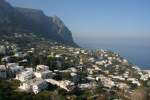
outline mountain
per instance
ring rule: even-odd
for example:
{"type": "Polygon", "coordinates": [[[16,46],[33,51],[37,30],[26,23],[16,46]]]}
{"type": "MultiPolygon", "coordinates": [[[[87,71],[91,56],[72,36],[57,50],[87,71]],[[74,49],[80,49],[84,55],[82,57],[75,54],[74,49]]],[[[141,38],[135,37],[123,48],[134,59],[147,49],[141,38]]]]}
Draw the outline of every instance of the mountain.
{"type": "Polygon", "coordinates": [[[70,34],[71,32],[65,25],[57,16],[52,16],[54,17],[49,17],[53,20],[52,21],[55,25],[55,27],[54,27],[57,32],[62,38],[66,39],[71,42],[72,42],[73,38],[72,39],[72,34],[70,34]]]}
{"type": "Polygon", "coordinates": [[[68,29],[60,18],[56,16],[51,17],[47,16],[40,10],[33,9],[27,8],[12,7],[11,5],[4,0],[0,0],[0,35],[12,35],[12,33],[20,33],[18,34],[27,33],[34,33],[36,36],[44,38],[50,40],[54,41],[68,45],[77,47],[77,45],[73,40],[71,31],[68,29]]]}

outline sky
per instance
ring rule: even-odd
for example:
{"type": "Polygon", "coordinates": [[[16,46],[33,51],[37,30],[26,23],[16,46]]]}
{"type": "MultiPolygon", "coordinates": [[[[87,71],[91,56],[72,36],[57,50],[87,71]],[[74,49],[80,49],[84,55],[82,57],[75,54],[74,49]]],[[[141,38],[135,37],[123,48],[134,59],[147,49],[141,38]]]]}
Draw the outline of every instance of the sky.
{"type": "Polygon", "coordinates": [[[72,31],[74,38],[83,37],[89,38],[108,37],[139,37],[137,38],[146,37],[150,37],[150,27],[149,29],[150,23],[150,0],[6,0],[9,2],[14,6],[29,8],[41,9],[48,16],[53,16],[55,15],[61,18],[69,29],[72,31]]]}

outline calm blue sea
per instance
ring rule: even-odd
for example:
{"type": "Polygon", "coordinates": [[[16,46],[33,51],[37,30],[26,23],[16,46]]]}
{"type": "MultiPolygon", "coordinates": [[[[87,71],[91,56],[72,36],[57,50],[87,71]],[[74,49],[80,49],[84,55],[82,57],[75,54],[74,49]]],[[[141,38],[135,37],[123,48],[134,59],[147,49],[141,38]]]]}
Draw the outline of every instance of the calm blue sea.
{"type": "Polygon", "coordinates": [[[76,39],[76,42],[82,47],[90,49],[97,49],[99,48],[108,50],[112,50],[114,52],[118,52],[119,54],[138,66],[142,69],[150,69],[150,38],[80,38],[76,39]]]}

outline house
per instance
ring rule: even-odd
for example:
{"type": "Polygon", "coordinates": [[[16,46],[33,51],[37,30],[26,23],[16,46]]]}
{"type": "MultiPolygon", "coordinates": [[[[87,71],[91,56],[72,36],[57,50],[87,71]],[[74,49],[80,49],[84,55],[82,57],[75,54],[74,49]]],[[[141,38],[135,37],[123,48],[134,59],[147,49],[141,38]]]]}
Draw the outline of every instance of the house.
{"type": "Polygon", "coordinates": [[[16,67],[11,67],[9,68],[12,73],[16,74],[22,71],[23,71],[24,67],[25,66],[14,66],[16,67]]]}
{"type": "Polygon", "coordinates": [[[68,69],[71,70],[69,71],[76,73],[77,71],[77,69],[73,67],[72,67],[68,69]]]}
{"type": "Polygon", "coordinates": [[[82,89],[92,89],[96,87],[98,85],[93,82],[90,83],[83,83],[78,85],[79,88],[82,89]]]}
{"type": "Polygon", "coordinates": [[[148,77],[150,78],[150,70],[142,70],[147,73],[148,77]]]}
{"type": "Polygon", "coordinates": [[[147,81],[149,77],[149,74],[144,74],[146,75],[141,74],[140,80],[147,81]]]}
{"type": "Polygon", "coordinates": [[[104,65],[105,63],[105,61],[103,60],[101,61],[96,61],[96,64],[99,65],[104,65]]]}
{"type": "Polygon", "coordinates": [[[29,71],[24,71],[19,74],[16,75],[16,79],[22,81],[20,82],[25,82],[26,81],[34,78],[35,76],[33,72],[34,71],[30,71],[28,70],[29,71]]]}
{"type": "Polygon", "coordinates": [[[107,78],[103,75],[101,74],[97,76],[96,76],[95,80],[96,78],[96,81],[102,80],[100,79],[107,78]]]}
{"type": "Polygon", "coordinates": [[[119,83],[115,85],[117,86],[115,87],[118,87],[120,89],[126,89],[130,87],[125,83],[119,83]]]}
{"type": "Polygon", "coordinates": [[[7,63],[7,67],[9,68],[18,66],[18,63],[7,63]]]}
{"type": "Polygon", "coordinates": [[[68,91],[71,91],[73,89],[74,83],[68,80],[63,80],[62,82],[61,80],[59,86],[64,89],[68,91]]]}
{"type": "Polygon", "coordinates": [[[47,82],[53,84],[51,85],[56,85],[61,88],[67,91],[71,91],[74,87],[74,83],[68,80],[57,81],[53,79],[46,79],[47,82]]]}
{"type": "Polygon", "coordinates": [[[109,88],[113,88],[111,87],[115,86],[114,80],[113,82],[110,78],[104,77],[103,78],[102,76],[101,81],[104,87],[109,88]]]}
{"type": "Polygon", "coordinates": [[[55,57],[57,58],[61,58],[63,56],[60,54],[56,54],[55,57]]]}
{"type": "Polygon", "coordinates": [[[76,83],[77,82],[79,81],[79,76],[75,73],[70,73],[71,77],[72,77],[72,81],[76,83]]]}
{"type": "Polygon", "coordinates": [[[78,85],[79,88],[83,89],[87,89],[91,88],[90,84],[89,83],[86,83],[78,85]]]}
{"type": "Polygon", "coordinates": [[[124,64],[128,64],[128,61],[125,59],[124,58],[122,63],[124,64]]]}
{"type": "Polygon", "coordinates": [[[86,78],[90,81],[95,81],[96,79],[91,76],[93,75],[88,75],[86,78]]]}
{"type": "Polygon", "coordinates": [[[4,46],[0,46],[0,54],[5,54],[6,52],[6,47],[4,46]]]}
{"type": "Polygon", "coordinates": [[[96,65],[91,66],[97,71],[101,71],[101,69],[96,65]]]}
{"type": "Polygon", "coordinates": [[[80,51],[76,51],[76,52],[73,53],[77,55],[80,54],[80,51]]]}
{"type": "Polygon", "coordinates": [[[141,86],[141,83],[137,80],[139,79],[131,78],[126,79],[133,84],[138,85],[136,86],[141,86]]]}
{"type": "Polygon", "coordinates": [[[106,70],[102,72],[106,73],[104,74],[109,74],[109,70],[106,70]]]}
{"type": "Polygon", "coordinates": [[[27,63],[29,61],[26,59],[24,59],[18,62],[22,63],[27,63]]]}
{"type": "Polygon", "coordinates": [[[88,61],[93,63],[94,61],[95,63],[95,58],[91,57],[88,59],[88,61]]]}
{"type": "Polygon", "coordinates": [[[93,74],[95,70],[92,68],[87,68],[88,73],[91,75],[93,74]]]}
{"type": "Polygon", "coordinates": [[[11,56],[6,56],[2,58],[1,61],[4,62],[6,61],[7,63],[9,61],[10,57],[11,56]]]}
{"type": "Polygon", "coordinates": [[[37,65],[36,70],[37,71],[44,71],[49,70],[49,66],[43,65],[37,65]]]}
{"type": "Polygon", "coordinates": [[[125,80],[126,79],[121,76],[112,76],[112,78],[116,80],[125,81],[125,80]]]}
{"type": "Polygon", "coordinates": [[[34,81],[36,80],[29,80],[34,82],[32,84],[32,89],[35,94],[36,94],[43,90],[46,90],[48,86],[47,82],[41,79],[37,79],[39,80],[34,81]]]}
{"type": "Polygon", "coordinates": [[[6,79],[7,77],[7,70],[5,66],[6,65],[0,65],[0,79],[6,79]]]}
{"type": "Polygon", "coordinates": [[[16,57],[23,58],[24,56],[25,55],[21,52],[17,52],[13,55],[16,57]]]}
{"type": "Polygon", "coordinates": [[[123,75],[124,78],[128,78],[129,76],[129,72],[127,70],[123,75]]]}
{"type": "Polygon", "coordinates": [[[132,80],[132,83],[138,85],[136,86],[141,86],[141,84],[138,80],[134,80],[133,82],[132,80]]]}
{"type": "Polygon", "coordinates": [[[19,88],[26,91],[30,91],[35,93],[36,94],[43,90],[47,89],[48,85],[46,81],[42,79],[38,78],[33,78],[35,79],[28,80],[22,83],[21,83],[19,88]]]}
{"type": "Polygon", "coordinates": [[[132,66],[132,68],[138,71],[142,71],[141,70],[138,66],[132,66]]]}
{"type": "Polygon", "coordinates": [[[108,57],[107,59],[110,61],[114,60],[113,59],[113,57],[108,57]]]}
{"type": "Polygon", "coordinates": [[[49,70],[44,71],[34,72],[34,73],[37,78],[47,79],[48,78],[52,78],[53,76],[53,72],[49,70]]]}
{"type": "Polygon", "coordinates": [[[24,66],[19,66],[18,63],[9,63],[8,62],[7,67],[9,70],[9,76],[13,77],[20,72],[24,70],[24,66]]]}

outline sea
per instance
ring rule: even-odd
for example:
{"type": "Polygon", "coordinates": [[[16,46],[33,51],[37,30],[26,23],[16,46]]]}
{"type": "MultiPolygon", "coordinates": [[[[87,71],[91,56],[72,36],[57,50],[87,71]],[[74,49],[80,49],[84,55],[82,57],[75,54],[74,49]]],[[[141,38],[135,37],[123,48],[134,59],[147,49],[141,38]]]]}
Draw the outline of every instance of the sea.
{"type": "Polygon", "coordinates": [[[150,70],[150,38],[147,37],[143,38],[112,38],[111,37],[107,38],[108,37],[102,38],[103,37],[99,38],[100,37],[93,38],[79,37],[81,38],[76,38],[75,40],[77,43],[78,44],[82,47],[88,49],[99,49],[110,50],[114,52],[118,53],[123,57],[127,59],[128,59],[128,61],[136,65],[142,69],[146,70],[150,70]]]}

